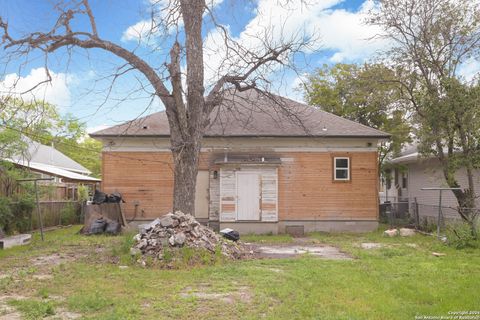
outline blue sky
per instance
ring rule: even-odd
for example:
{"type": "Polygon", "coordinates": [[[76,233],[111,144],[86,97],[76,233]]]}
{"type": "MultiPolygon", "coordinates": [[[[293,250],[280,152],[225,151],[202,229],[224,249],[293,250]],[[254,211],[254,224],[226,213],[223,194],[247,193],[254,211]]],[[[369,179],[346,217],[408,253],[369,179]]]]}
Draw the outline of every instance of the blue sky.
{"type": "MultiPolygon", "coordinates": [[[[283,1],[271,0],[241,1],[227,0],[208,0],[212,5],[219,23],[227,26],[232,36],[246,46],[255,45],[255,41],[248,36],[271,24],[277,32],[282,24],[282,32],[271,37],[287,37],[301,30],[321,39],[313,45],[313,50],[306,53],[306,59],[296,59],[301,72],[310,72],[325,63],[352,62],[360,63],[370,59],[379,51],[389,46],[385,40],[370,40],[379,30],[363,24],[366,13],[374,4],[369,0],[309,0],[307,6],[299,4],[301,0],[289,2],[289,8],[278,5],[283,1]]],[[[65,50],[57,52],[48,58],[48,67],[54,77],[54,82],[35,91],[35,98],[42,98],[57,105],[61,111],[70,113],[86,123],[91,130],[120,123],[145,114],[162,110],[162,106],[156,99],[152,99],[151,91],[142,75],[132,71],[119,79],[113,87],[110,96],[106,99],[112,72],[124,62],[108,53],[97,50],[74,49],[70,56],[65,50]]],[[[161,67],[169,48],[167,44],[172,40],[151,36],[148,41],[141,37],[143,28],[148,21],[149,0],[101,0],[92,2],[92,8],[95,15],[100,36],[135,51],[153,65],[161,67]]],[[[58,14],[51,9],[52,1],[11,0],[0,0],[0,14],[7,19],[12,29],[11,34],[17,36],[38,29],[44,31],[53,25],[58,14]]],[[[0,88],[3,92],[8,91],[12,83],[16,83],[16,88],[10,91],[22,92],[46,76],[42,69],[45,62],[44,56],[37,52],[30,54],[28,62],[16,60],[8,61],[0,79],[0,88]]],[[[215,79],[212,69],[217,71],[222,50],[215,38],[218,34],[208,22],[204,30],[205,44],[206,78],[215,79]]],[[[300,100],[302,95],[295,89],[301,81],[298,74],[288,71],[273,74],[271,79],[279,85],[274,89],[279,93],[300,100]]],[[[78,18],[73,25],[76,30],[88,29],[88,20],[78,18]]]]}

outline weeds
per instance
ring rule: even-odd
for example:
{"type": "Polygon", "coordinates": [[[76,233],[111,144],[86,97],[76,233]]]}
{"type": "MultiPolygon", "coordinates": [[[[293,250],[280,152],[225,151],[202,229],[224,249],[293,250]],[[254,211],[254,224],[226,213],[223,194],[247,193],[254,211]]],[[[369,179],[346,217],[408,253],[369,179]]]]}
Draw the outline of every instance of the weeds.
{"type": "Polygon", "coordinates": [[[42,301],[27,299],[29,300],[12,300],[8,302],[8,303],[22,313],[25,319],[40,319],[45,317],[54,315],[55,313],[54,303],[50,301],[42,301]]]}

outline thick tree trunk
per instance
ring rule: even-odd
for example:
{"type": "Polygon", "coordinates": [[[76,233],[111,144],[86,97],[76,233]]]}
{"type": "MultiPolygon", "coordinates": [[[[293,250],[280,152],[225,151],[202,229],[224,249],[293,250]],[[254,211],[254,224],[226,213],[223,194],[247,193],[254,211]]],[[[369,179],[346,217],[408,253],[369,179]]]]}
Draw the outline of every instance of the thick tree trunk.
{"type": "Polygon", "coordinates": [[[187,146],[177,150],[176,149],[172,150],[174,165],[174,184],[173,207],[174,211],[180,210],[180,211],[194,215],[195,213],[195,202],[196,180],[198,169],[199,143],[197,142],[189,147],[187,146]]]}

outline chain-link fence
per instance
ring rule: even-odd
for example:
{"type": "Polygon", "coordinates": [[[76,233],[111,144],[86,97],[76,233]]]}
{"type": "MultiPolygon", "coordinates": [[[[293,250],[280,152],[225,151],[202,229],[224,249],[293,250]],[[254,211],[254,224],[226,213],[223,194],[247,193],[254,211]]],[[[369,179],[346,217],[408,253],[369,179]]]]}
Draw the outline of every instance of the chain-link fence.
{"type": "MultiPolygon", "coordinates": [[[[431,205],[419,203],[415,201],[409,202],[388,202],[380,204],[380,222],[387,224],[392,228],[409,227],[428,232],[432,232],[444,234],[447,226],[452,224],[461,223],[462,220],[457,208],[444,206],[440,207],[437,205],[431,205]]],[[[480,214],[480,209],[476,208],[461,208],[467,216],[472,217],[478,221],[480,214]]]]}

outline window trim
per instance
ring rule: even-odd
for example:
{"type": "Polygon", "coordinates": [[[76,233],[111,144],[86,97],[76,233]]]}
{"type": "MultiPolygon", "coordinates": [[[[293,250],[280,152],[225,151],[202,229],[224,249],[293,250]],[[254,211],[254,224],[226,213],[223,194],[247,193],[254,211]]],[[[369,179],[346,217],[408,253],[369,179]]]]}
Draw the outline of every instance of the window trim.
{"type": "Polygon", "coordinates": [[[334,181],[343,181],[341,182],[350,181],[351,179],[351,172],[350,174],[351,168],[351,162],[350,157],[342,156],[334,156],[333,159],[333,175],[334,181]],[[346,159],[347,161],[347,168],[337,168],[336,161],[338,159],[346,159]],[[346,170],[347,172],[347,178],[337,178],[337,170],[346,170]]]}

